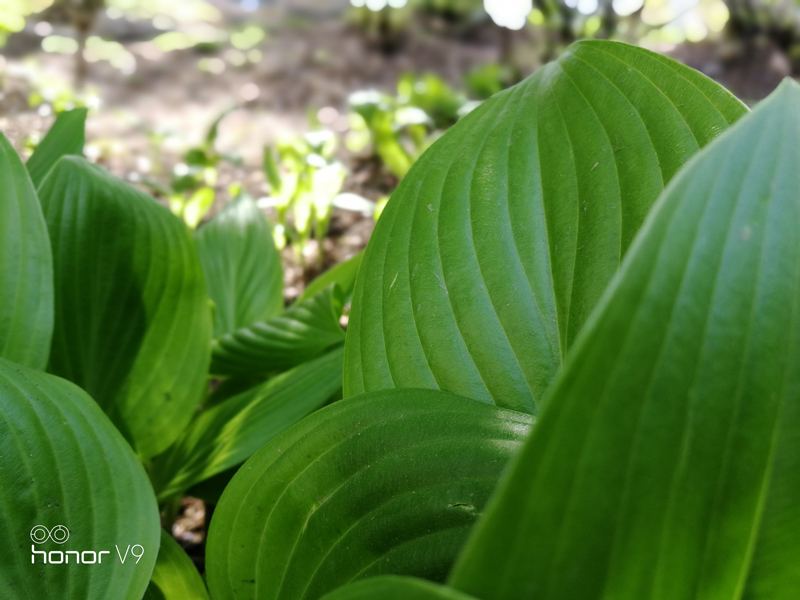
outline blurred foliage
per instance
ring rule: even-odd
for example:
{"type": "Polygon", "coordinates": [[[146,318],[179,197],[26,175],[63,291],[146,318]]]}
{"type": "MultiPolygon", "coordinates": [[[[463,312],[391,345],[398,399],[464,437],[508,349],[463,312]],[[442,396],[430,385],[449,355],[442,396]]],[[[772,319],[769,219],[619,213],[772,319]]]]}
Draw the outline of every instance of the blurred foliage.
{"type": "Polygon", "coordinates": [[[371,145],[374,153],[396,177],[402,178],[419,155],[448,127],[477,105],[468,100],[464,94],[453,89],[439,77],[429,74],[419,77],[408,73],[398,82],[398,94],[394,97],[375,90],[366,90],[353,93],[348,100],[353,113],[351,117],[351,130],[345,143],[351,151],[359,152],[371,145]]]}
{"type": "MultiPolygon", "coordinates": [[[[167,199],[172,212],[183,219],[189,228],[194,229],[198,226],[213,205],[216,198],[216,188],[218,180],[218,168],[222,160],[234,165],[241,165],[241,158],[235,154],[219,152],[216,147],[220,124],[226,116],[239,107],[235,106],[222,112],[211,124],[202,142],[198,145],[189,148],[183,155],[183,161],[173,167],[169,185],[147,177],[135,176],[135,180],[150,188],[153,192],[167,199]]],[[[157,132],[150,132],[151,151],[155,156],[157,165],[160,154],[160,146],[166,136],[157,132]]],[[[230,196],[238,196],[238,187],[234,186],[230,196]]]]}
{"type": "Polygon", "coordinates": [[[323,254],[322,241],[327,233],[334,200],[341,190],[348,172],[344,165],[334,158],[338,140],[332,131],[322,130],[307,133],[303,136],[277,143],[277,157],[272,147],[265,147],[263,161],[265,177],[270,187],[271,195],[259,204],[274,207],[277,214],[277,222],[274,232],[276,243],[279,248],[291,243],[300,263],[304,264],[304,250],[312,236],[320,242],[318,256],[321,263],[323,254]]]}

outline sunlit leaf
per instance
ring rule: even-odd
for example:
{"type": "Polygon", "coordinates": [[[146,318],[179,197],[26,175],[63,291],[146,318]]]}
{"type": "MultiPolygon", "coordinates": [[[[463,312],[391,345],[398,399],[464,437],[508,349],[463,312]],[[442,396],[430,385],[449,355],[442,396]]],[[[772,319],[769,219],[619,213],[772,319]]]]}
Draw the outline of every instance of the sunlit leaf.
{"type": "Polygon", "coordinates": [[[515,460],[452,575],[450,585],[483,599],[682,600],[793,599],[800,595],[800,446],[800,144],[800,86],[787,80],[775,94],[691,162],[669,185],[632,247],[619,274],[588,323],[546,401],[539,424],[515,460]]]}
{"type": "Polygon", "coordinates": [[[176,443],[154,462],[151,473],[159,497],[164,499],[186,490],[193,485],[241,463],[277,435],[323,405],[341,387],[343,350],[339,348],[232,397],[198,415],[176,443]]]}
{"type": "Polygon", "coordinates": [[[573,44],[559,60],[540,69],[530,79],[490,99],[459,122],[424,154],[394,193],[376,226],[359,272],[349,326],[345,372],[345,396],[391,387],[439,388],[501,406],[533,412],[575,338],[602,293],[663,186],[693,154],[746,112],[746,108],[725,90],[702,75],[658,54],[620,43],[591,41],[573,44]]]}
{"type": "Polygon", "coordinates": [[[213,188],[209,187],[202,187],[193,193],[182,207],[182,213],[184,221],[191,230],[196,228],[213,205],[215,198],[215,193],[213,188]]]}
{"type": "Polygon", "coordinates": [[[345,335],[339,323],[344,301],[341,289],[335,285],[331,285],[309,298],[297,301],[280,316],[264,322],[257,322],[248,327],[236,330],[215,340],[213,346],[211,372],[217,375],[231,375],[280,371],[314,358],[329,348],[344,341],[345,335]]]}

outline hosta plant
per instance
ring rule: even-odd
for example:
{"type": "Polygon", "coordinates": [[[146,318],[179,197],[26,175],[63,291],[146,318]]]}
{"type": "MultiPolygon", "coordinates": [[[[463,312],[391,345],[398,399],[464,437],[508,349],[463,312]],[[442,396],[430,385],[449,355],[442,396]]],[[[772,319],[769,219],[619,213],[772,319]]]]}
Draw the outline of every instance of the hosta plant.
{"type": "Polygon", "coordinates": [[[205,567],[210,599],[294,599],[585,600],[795,599],[800,596],[800,369],[800,86],[788,80],[753,112],[709,79],[658,54],[612,42],[581,42],[516,87],[496,95],[459,122],[418,160],[391,198],[363,256],[323,276],[301,300],[285,309],[279,300],[279,263],[264,216],[244,197],[192,236],[171,213],[137,192],[69,153],[69,127],[41,142],[51,157],[36,187],[7,143],[1,158],[3,225],[0,260],[4,284],[0,320],[0,529],[13,541],[0,550],[0,591],[21,598],[206,598],[206,589],[180,548],[158,530],[158,504],[164,517],[190,487],[218,501],[210,526],[205,567]],[[62,525],[83,550],[137,544],[138,562],[97,565],[31,563],[26,538],[38,524],[48,529],[30,548],[58,552],[62,525]],[[350,295],[352,308],[344,345],[338,315],[350,295]]]}

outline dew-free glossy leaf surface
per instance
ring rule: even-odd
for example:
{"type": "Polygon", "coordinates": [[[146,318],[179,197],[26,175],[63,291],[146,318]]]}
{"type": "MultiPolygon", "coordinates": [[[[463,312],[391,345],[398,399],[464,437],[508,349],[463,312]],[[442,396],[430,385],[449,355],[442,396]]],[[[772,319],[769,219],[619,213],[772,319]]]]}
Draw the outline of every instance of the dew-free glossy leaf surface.
{"type": "Polygon", "coordinates": [[[173,442],[191,418],[204,385],[209,362],[211,331],[211,312],[200,262],[189,231],[173,214],[146,195],[80,158],[62,157],[38,190],[53,246],[55,281],[55,329],[48,371],[77,383],[98,402],[142,457],[149,458],[161,452],[173,442]]]}
{"type": "Polygon", "coordinates": [[[381,574],[413,575],[441,581],[447,574],[458,551],[485,504],[505,464],[531,427],[531,417],[434,390],[388,390],[340,401],[316,412],[268,443],[239,469],[224,493],[212,519],[207,550],[208,583],[214,599],[315,599],[353,580],[381,574]]]}
{"type": "Polygon", "coordinates": [[[280,316],[265,322],[257,322],[214,340],[212,356],[211,372],[218,375],[238,375],[279,371],[298,365],[319,355],[329,348],[344,341],[345,334],[339,323],[343,306],[342,292],[336,285],[332,285],[307,299],[297,301],[280,316]]]}
{"type": "Polygon", "coordinates": [[[514,462],[451,577],[452,586],[483,599],[680,600],[795,599],[800,593],[800,254],[800,85],[787,82],[769,99],[696,158],[673,181],[650,218],[547,398],[540,422],[514,462]]]}
{"type": "Polygon", "coordinates": [[[250,197],[243,195],[231,202],[213,219],[199,229],[195,236],[198,251],[206,277],[209,295],[214,304],[214,337],[218,337],[259,321],[264,321],[277,316],[283,311],[283,272],[279,254],[274,243],[270,226],[265,216],[250,197]]]}
{"type": "Polygon", "coordinates": [[[467,600],[475,600],[474,598],[444,586],[438,585],[422,579],[408,577],[388,576],[381,576],[355,582],[326,595],[321,600],[467,600]]]}
{"type": "Polygon", "coordinates": [[[49,131],[39,144],[27,162],[26,166],[35,187],[38,188],[51,169],[61,156],[74,155],[81,156],[85,142],[85,123],[88,110],[84,108],[77,108],[60,114],[49,131]]]}
{"type": "MultiPolygon", "coordinates": [[[[73,600],[139,600],[147,586],[159,546],[159,516],[155,498],[145,471],[127,443],[93,400],[76,386],[59,378],[0,359],[0,541],[0,598],[26,600],[73,600]],[[37,524],[51,530],[61,525],[69,531],[68,538],[62,545],[50,540],[34,544],[30,533],[37,524]],[[100,564],[76,564],[76,554],[57,555],[68,552],[105,551],[100,564]],[[126,548],[135,544],[142,545],[144,552],[138,563],[128,555],[123,565],[114,546],[119,546],[124,557],[126,548]],[[65,564],[44,564],[42,554],[32,555],[32,547],[38,552],[48,552],[48,561],[68,560],[65,564]]],[[[89,562],[92,555],[81,555],[89,562]]]]}
{"type": "Polygon", "coordinates": [[[43,369],[47,363],[53,329],[53,269],[50,243],[45,222],[34,187],[22,162],[4,135],[0,132],[0,356],[34,368],[43,369]]]}
{"type": "Polygon", "coordinates": [[[558,61],[545,66],[524,82],[488,100],[453,127],[420,158],[393,195],[376,226],[359,271],[349,325],[345,373],[345,396],[391,387],[438,388],[513,409],[533,412],[579,330],[610,280],[650,208],[667,181],[698,150],[747,111],[745,107],[721,87],[691,69],[646,50],[614,42],[590,41],[574,43],[558,61]]]}
{"type": "Polygon", "coordinates": [[[209,596],[204,583],[197,569],[187,554],[169,533],[161,529],[161,543],[157,559],[150,582],[142,600],[208,600],[209,596]]]}
{"type": "Polygon", "coordinates": [[[226,400],[217,406],[202,412],[191,424],[175,444],[156,460],[150,472],[160,498],[167,498],[201,481],[229,468],[240,464],[277,435],[326,403],[342,386],[343,348],[337,348],[322,356],[272,378],[266,382],[226,400]]]}

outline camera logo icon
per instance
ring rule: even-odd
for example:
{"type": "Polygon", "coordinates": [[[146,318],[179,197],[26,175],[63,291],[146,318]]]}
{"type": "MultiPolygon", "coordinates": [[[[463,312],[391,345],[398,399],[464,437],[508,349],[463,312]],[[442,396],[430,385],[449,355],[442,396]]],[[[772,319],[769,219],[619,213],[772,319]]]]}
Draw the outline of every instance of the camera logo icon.
{"type": "Polygon", "coordinates": [[[48,539],[58,544],[64,544],[69,538],[69,531],[64,525],[57,525],[50,529],[42,525],[37,525],[32,528],[30,534],[31,540],[37,544],[45,543],[48,539]]]}

